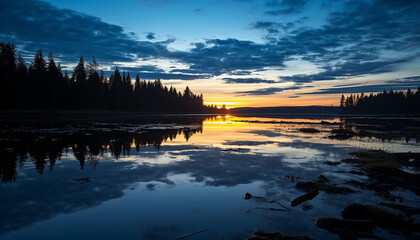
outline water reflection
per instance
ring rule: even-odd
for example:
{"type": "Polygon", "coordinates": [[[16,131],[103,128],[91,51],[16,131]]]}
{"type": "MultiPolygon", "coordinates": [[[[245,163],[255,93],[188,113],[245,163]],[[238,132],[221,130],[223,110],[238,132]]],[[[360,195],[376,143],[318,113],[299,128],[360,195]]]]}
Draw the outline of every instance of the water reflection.
{"type": "MultiPolygon", "coordinates": [[[[0,156],[2,160],[0,164],[0,176],[2,182],[12,182],[16,180],[16,169],[23,166],[25,162],[29,161],[33,162],[36,169],[41,175],[46,167],[52,171],[56,162],[61,159],[63,152],[72,152],[74,156],[79,162],[82,169],[87,161],[94,164],[103,157],[107,149],[116,160],[122,155],[128,155],[133,147],[138,153],[142,147],[153,146],[157,151],[164,142],[176,140],[181,134],[187,142],[192,135],[203,132],[203,122],[211,133],[206,135],[201,144],[210,141],[212,134],[216,136],[216,144],[220,144],[220,135],[229,132],[233,136],[237,130],[241,131],[243,126],[240,122],[244,121],[252,123],[272,123],[287,124],[287,128],[294,128],[301,127],[301,124],[312,124],[316,120],[320,123],[323,119],[303,119],[297,118],[290,122],[290,118],[283,119],[253,118],[233,118],[229,115],[206,118],[200,117],[180,118],[176,119],[170,118],[159,119],[159,124],[154,123],[157,119],[151,119],[134,122],[115,123],[92,122],[81,124],[64,123],[51,125],[45,123],[31,124],[14,123],[2,124],[0,132],[0,156]],[[226,123],[232,126],[222,126],[221,131],[216,127],[218,123],[226,123]]],[[[355,137],[362,139],[375,139],[381,141],[394,141],[404,139],[407,143],[412,139],[419,143],[418,132],[411,130],[418,126],[418,121],[411,119],[382,119],[378,125],[378,119],[364,118],[345,118],[331,118],[327,125],[310,126],[323,129],[327,128],[335,128],[358,132],[357,136],[350,135],[339,140],[355,137]]],[[[270,137],[279,136],[279,132],[270,130],[264,127],[260,130],[252,129],[253,133],[270,137]]],[[[282,131],[283,136],[303,135],[294,131],[290,135],[283,127],[282,131]]],[[[251,145],[256,142],[247,140],[246,144],[251,145]]]]}
{"type": "Polygon", "coordinates": [[[202,133],[202,119],[198,118],[193,122],[189,121],[186,125],[180,122],[168,124],[139,124],[101,123],[88,123],[81,125],[64,124],[61,126],[57,126],[46,128],[35,128],[30,125],[3,125],[0,131],[0,156],[2,160],[0,163],[0,175],[2,182],[11,182],[16,180],[16,167],[22,167],[28,160],[33,163],[38,173],[41,175],[46,167],[52,171],[57,161],[59,161],[64,153],[71,151],[80,164],[80,167],[83,169],[87,160],[95,165],[99,159],[103,158],[108,149],[112,156],[117,159],[122,155],[128,155],[133,147],[138,153],[142,147],[153,146],[157,151],[165,141],[171,141],[182,135],[186,142],[193,134],[202,133]]]}
{"type": "MultiPolygon", "coordinates": [[[[262,118],[254,119],[223,116],[209,118],[204,117],[183,119],[118,123],[112,122],[67,123],[58,125],[8,124],[2,126],[0,134],[2,162],[0,168],[3,184],[0,184],[0,197],[0,239],[23,239],[31,233],[34,238],[53,239],[71,232],[67,239],[96,237],[101,239],[112,238],[139,239],[169,239],[204,228],[211,229],[196,239],[235,238],[242,239],[249,234],[248,229],[258,227],[297,234],[304,229],[308,234],[320,239],[332,237],[327,233],[314,227],[313,219],[321,214],[336,212],[355,199],[371,203],[375,198],[372,193],[364,191],[353,194],[348,198],[326,195],[314,200],[315,208],[308,213],[299,208],[284,214],[252,210],[255,203],[242,201],[241,197],[246,191],[286,203],[301,193],[282,176],[300,176],[308,180],[323,174],[339,185],[341,180],[335,171],[346,170],[348,166],[326,166],[321,163],[327,160],[335,161],[348,157],[348,152],[363,148],[383,149],[392,146],[392,151],[414,151],[419,148],[415,142],[395,141],[384,143],[381,138],[354,136],[345,140],[328,138],[332,129],[342,128],[354,131],[366,130],[376,134],[381,132],[377,124],[350,119],[329,119],[338,124],[320,124],[322,119],[311,119],[305,123],[297,122],[293,124],[272,123],[291,120],[262,118]],[[297,130],[303,127],[317,128],[321,132],[314,134],[304,133],[297,130]],[[81,184],[70,179],[90,177],[92,182],[81,184]],[[67,230],[69,225],[81,227],[77,234],[67,230]],[[112,235],[103,229],[112,229],[112,235]],[[250,123],[241,120],[251,120],[256,122],[250,123]]],[[[388,128],[391,123],[383,122],[388,128]]],[[[404,126],[398,129],[400,134],[404,126]]]]}

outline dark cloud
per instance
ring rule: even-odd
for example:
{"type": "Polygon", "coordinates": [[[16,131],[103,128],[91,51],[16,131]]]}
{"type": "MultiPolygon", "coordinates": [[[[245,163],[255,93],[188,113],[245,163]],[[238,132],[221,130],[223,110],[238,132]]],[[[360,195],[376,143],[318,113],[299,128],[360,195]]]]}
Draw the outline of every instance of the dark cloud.
{"type": "Polygon", "coordinates": [[[287,35],[277,36],[276,32],[284,28],[283,24],[272,22],[256,22],[253,27],[267,30],[271,43],[281,46],[285,49],[283,54],[287,56],[295,55],[300,56],[305,60],[323,65],[324,73],[309,75],[297,75],[289,77],[282,77],[282,79],[300,82],[308,82],[322,80],[331,80],[345,77],[388,72],[392,71],[395,64],[410,61],[419,56],[420,36],[420,18],[416,12],[420,11],[420,5],[388,4],[379,4],[375,1],[367,2],[349,1],[342,9],[330,13],[326,24],[319,28],[302,28],[293,30],[287,35]],[[404,54],[396,54],[384,61],[380,53],[385,51],[406,52],[408,56],[400,57],[404,54]]]}
{"type": "Polygon", "coordinates": [[[342,94],[349,93],[359,93],[363,92],[367,93],[374,92],[380,92],[386,90],[388,91],[392,89],[393,90],[406,90],[409,88],[413,89],[417,89],[420,85],[420,81],[415,81],[411,82],[404,82],[393,84],[391,82],[383,84],[374,85],[352,86],[346,87],[330,88],[322,89],[318,91],[303,93],[301,94],[333,94],[344,93],[342,94]]]}
{"type": "MultiPolygon", "coordinates": [[[[251,27],[266,30],[268,42],[263,44],[235,39],[214,39],[195,44],[191,52],[178,54],[177,59],[190,65],[190,69],[182,70],[186,73],[204,72],[215,75],[243,70],[248,71],[259,71],[269,67],[282,68],[284,62],[298,55],[302,59],[319,65],[323,71],[317,74],[286,76],[281,76],[281,79],[300,83],[318,81],[343,79],[356,76],[390,72],[394,70],[396,65],[410,61],[419,56],[420,52],[420,18],[411,7],[420,10],[419,5],[407,7],[403,5],[395,7],[391,5],[379,5],[374,2],[364,2],[352,1],[345,4],[342,9],[336,10],[329,14],[326,24],[317,28],[299,27],[297,22],[281,23],[266,21],[255,22],[251,27]],[[385,58],[381,54],[386,51],[404,52],[407,54],[395,54],[385,58]],[[278,34],[288,30],[288,34],[278,34]]],[[[271,2],[269,6],[277,6],[281,2],[271,2]]]]}
{"type": "Polygon", "coordinates": [[[268,32],[270,34],[274,34],[278,33],[282,31],[287,31],[295,26],[295,23],[291,22],[284,23],[280,23],[268,21],[260,21],[253,24],[251,24],[251,28],[264,30],[268,32]]]}
{"type": "Polygon", "coordinates": [[[204,11],[202,9],[198,8],[197,8],[192,11],[195,13],[201,13],[204,11]]]}
{"type": "MultiPolygon", "coordinates": [[[[280,76],[281,80],[299,83],[343,79],[356,76],[390,72],[394,70],[396,65],[410,61],[420,55],[420,5],[413,1],[392,1],[388,0],[364,1],[347,1],[338,9],[330,10],[325,24],[319,27],[302,27],[303,19],[289,22],[261,21],[251,24],[251,28],[267,31],[265,44],[235,39],[208,39],[203,42],[194,43],[190,51],[169,51],[167,47],[174,39],[159,42],[139,41],[135,34],[125,32],[121,26],[105,23],[101,19],[65,9],[59,9],[47,3],[33,0],[23,0],[21,1],[0,1],[0,36],[2,40],[15,42],[22,50],[30,52],[41,48],[45,51],[53,51],[60,61],[74,63],[82,53],[88,58],[95,55],[102,64],[111,64],[116,61],[125,62],[135,62],[138,58],[149,59],[157,59],[162,58],[177,61],[188,65],[187,69],[173,70],[166,74],[179,74],[179,79],[197,79],[193,75],[218,76],[222,74],[241,75],[267,69],[281,69],[285,67],[284,62],[298,58],[317,64],[322,69],[321,73],[306,75],[280,76]],[[384,55],[387,51],[392,54],[384,55]]],[[[276,11],[283,14],[300,12],[305,9],[305,1],[278,1],[271,0],[263,2],[266,11],[276,11]]],[[[146,4],[157,6],[182,2],[165,0],[157,1],[141,0],[146,4]]],[[[267,90],[254,90],[258,93],[276,92],[276,88],[267,90]]],[[[157,71],[145,71],[151,76],[157,71]]],[[[154,37],[151,33],[149,40],[154,37]]]]}
{"type": "Polygon", "coordinates": [[[412,77],[407,77],[403,78],[403,80],[407,80],[420,81],[420,76],[410,76],[412,77]]]}
{"type": "Polygon", "coordinates": [[[253,73],[251,71],[241,70],[237,70],[239,71],[235,71],[231,72],[231,75],[235,75],[239,76],[244,75],[249,75],[253,73]]]}
{"type": "Polygon", "coordinates": [[[281,77],[282,80],[287,81],[291,81],[301,83],[317,81],[331,80],[335,80],[349,77],[354,76],[358,76],[368,74],[372,74],[383,73],[391,71],[396,64],[401,63],[407,61],[406,59],[399,59],[392,61],[379,61],[358,63],[356,62],[345,62],[341,64],[337,64],[335,67],[330,66],[324,67],[324,71],[320,73],[316,74],[312,74],[308,75],[302,74],[290,76],[285,76],[281,77]]]}
{"type": "Polygon", "coordinates": [[[123,67],[119,69],[122,70],[133,72],[145,72],[160,73],[164,73],[164,70],[159,68],[158,66],[154,65],[142,65],[144,66],[132,67],[123,67]]]}
{"type": "MultiPolygon", "coordinates": [[[[193,74],[171,73],[165,73],[165,71],[154,66],[141,66],[139,67],[119,67],[120,71],[123,71],[130,72],[132,78],[134,79],[135,75],[139,74],[141,79],[154,80],[154,79],[171,80],[171,79],[178,80],[192,80],[209,78],[210,76],[211,75],[201,74],[193,74]]],[[[109,74],[114,71],[108,71],[107,74],[109,74]]]]}
{"type": "Polygon", "coordinates": [[[186,80],[191,80],[202,79],[210,77],[209,75],[193,75],[183,74],[163,73],[155,73],[143,72],[139,72],[141,78],[144,79],[150,79],[148,80],[157,79],[169,80],[173,79],[186,80]]]}
{"type": "Polygon", "coordinates": [[[192,73],[208,73],[214,75],[219,75],[225,73],[230,73],[242,70],[246,70],[250,71],[267,67],[284,67],[283,62],[285,57],[277,46],[268,44],[260,44],[250,41],[245,41],[234,39],[211,39],[201,43],[195,44],[195,47],[188,52],[179,52],[172,54],[175,59],[191,65],[189,68],[181,71],[192,73]]]}
{"type": "Polygon", "coordinates": [[[150,40],[152,40],[156,39],[155,34],[156,33],[150,32],[148,34],[147,32],[146,38],[150,40]]]}
{"type": "Polygon", "coordinates": [[[254,90],[249,91],[237,92],[235,93],[240,93],[246,95],[271,95],[289,90],[299,89],[302,87],[300,86],[292,86],[290,87],[283,87],[285,88],[279,87],[275,87],[265,88],[254,90]]]}
{"type": "Polygon", "coordinates": [[[270,80],[266,80],[258,78],[224,78],[221,80],[223,80],[227,83],[271,83],[276,83],[276,81],[270,80]]]}
{"type": "Polygon", "coordinates": [[[0,1],[0,36],[2,40],[14,42],[23,50],[32,52],[41,48],[45,51],[53,51],[58,58],[63,61],[74,62],[83,54],[90,56],[96,56],[99,61],[103,63],[107,63],[117,61],[133,61],[134,57],[133,54],[140,58],[161,57],[167,56],[169,53],[166,46],[169,42],[160,42],[154,43],[146,41],[138,41],[131,33],[126,33],[122,27],[106,23],[99,18],[83,14],[70,10],[57,8],[46,2],[27,0],[20,1],[0,1]]]}

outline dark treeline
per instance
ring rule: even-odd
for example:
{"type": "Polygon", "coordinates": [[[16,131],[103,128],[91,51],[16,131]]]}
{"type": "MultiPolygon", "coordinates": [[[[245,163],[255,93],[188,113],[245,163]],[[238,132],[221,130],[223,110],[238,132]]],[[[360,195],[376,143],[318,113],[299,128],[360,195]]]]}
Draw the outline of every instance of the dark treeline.
{"type": "Polygon", "coordinates": [[[420,114],[420,86],[416,92],[409,89],[405,92],[403,91],[395,91],[391,90],[389,91],[383,90],[385,91],[375,94],[364,95],[364,93],[351,95],[346,97],[343,95],[341,96],[340,103],[341,113],[364,113],[401,114],[414,114],[412,113],[420,114]]]}
{"type": "Polygon", "coordinates": [[[46,60],[41,50],[37,51],[31,63],[28,67],[19,52],[17,59],[14,45],[9,43],[0,43],[0,110],[44,110],[48,111],[61,110],[84,111],[88,110],[93,111],[165,112],[182,113],[225,113],[225,107],[209,106],[203,105],[203,95],[194,95],[188,87],[182,92],[177,91],[174,87],[163,86],[160,80],[150,81],[141,80],[139,74],[133,79],[129,72],[119,72],[118,66],[108,79],[103,71],[99,71],[99,63],[94,59],[86,65],[82,56],[70,77],[66,71],[62,71],[60,63],[56,63],[50,51],[46,60]]]}

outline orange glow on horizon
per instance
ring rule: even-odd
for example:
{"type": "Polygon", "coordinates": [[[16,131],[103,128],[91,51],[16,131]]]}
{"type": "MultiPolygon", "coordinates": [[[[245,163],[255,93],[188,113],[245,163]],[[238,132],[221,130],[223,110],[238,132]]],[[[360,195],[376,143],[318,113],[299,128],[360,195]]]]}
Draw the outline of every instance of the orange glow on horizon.
{"type": "Polygon", "coordinates": [[[278,94],[263,96],[241,96],[235,97],[224,95],[212,96],[207,99],[205,94],[205,105],[216,105],[220,109],[222,105],[225,105],[227,110],[241,107],[267,107],[290,106],[312,106],[316,105],[325,106],[338,106],[341,94],[313,94],[301,95],[296,98],[290,98],[290,96],[278,94]],[[218,99],[215,101],[210,101],[216,98],[218,99]]]}

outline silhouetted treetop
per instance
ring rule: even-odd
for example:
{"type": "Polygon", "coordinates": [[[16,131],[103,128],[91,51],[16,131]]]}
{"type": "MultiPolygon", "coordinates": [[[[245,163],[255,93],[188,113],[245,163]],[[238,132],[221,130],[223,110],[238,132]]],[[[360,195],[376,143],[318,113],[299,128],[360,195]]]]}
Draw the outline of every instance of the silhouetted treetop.
{"type": "Polygon", "coordinates": [[[215,106],[203,106],[203,96],[194,94],[187,86],[182,93],[172,86],[169,88],[163,85],[160,79],[149,81],[142,80],[137,73],[134,83],[129,72],[121,72],[117,66],[110,77],[106,78],[103,71],[98,72],[100,67],[94,56],[91,62],[86,64],[82,55],[69,78],[67,70],[62,73],[60,64],[55,61],[52,52],[48,53],[47,62],[41,50],[37,50],[28,70],[25,62],[20,53],[16,62],[15,47],[12,43],[0,43],[0,80],[1,86],[0,109],[21,110],[67,110],[124,111],[147,112],[173,112],[196,113],[224,113],[215,106]]]}
{"type": "Polygon", "coordinates": [[[415,113],[420,114],[420,86],[415,93],[410,89],[408,89],[405,94],[403,91],[392,91],[394,90],[387,91],[385,90],[382,92],[375,94],[372,93],[367,96],[363,93],[355,95],[351,94],[345,98],[343,94],[340,101],[341,113],[362,113],[367,114],[371,113],[394,114],[405,114],[415,113]]]}

